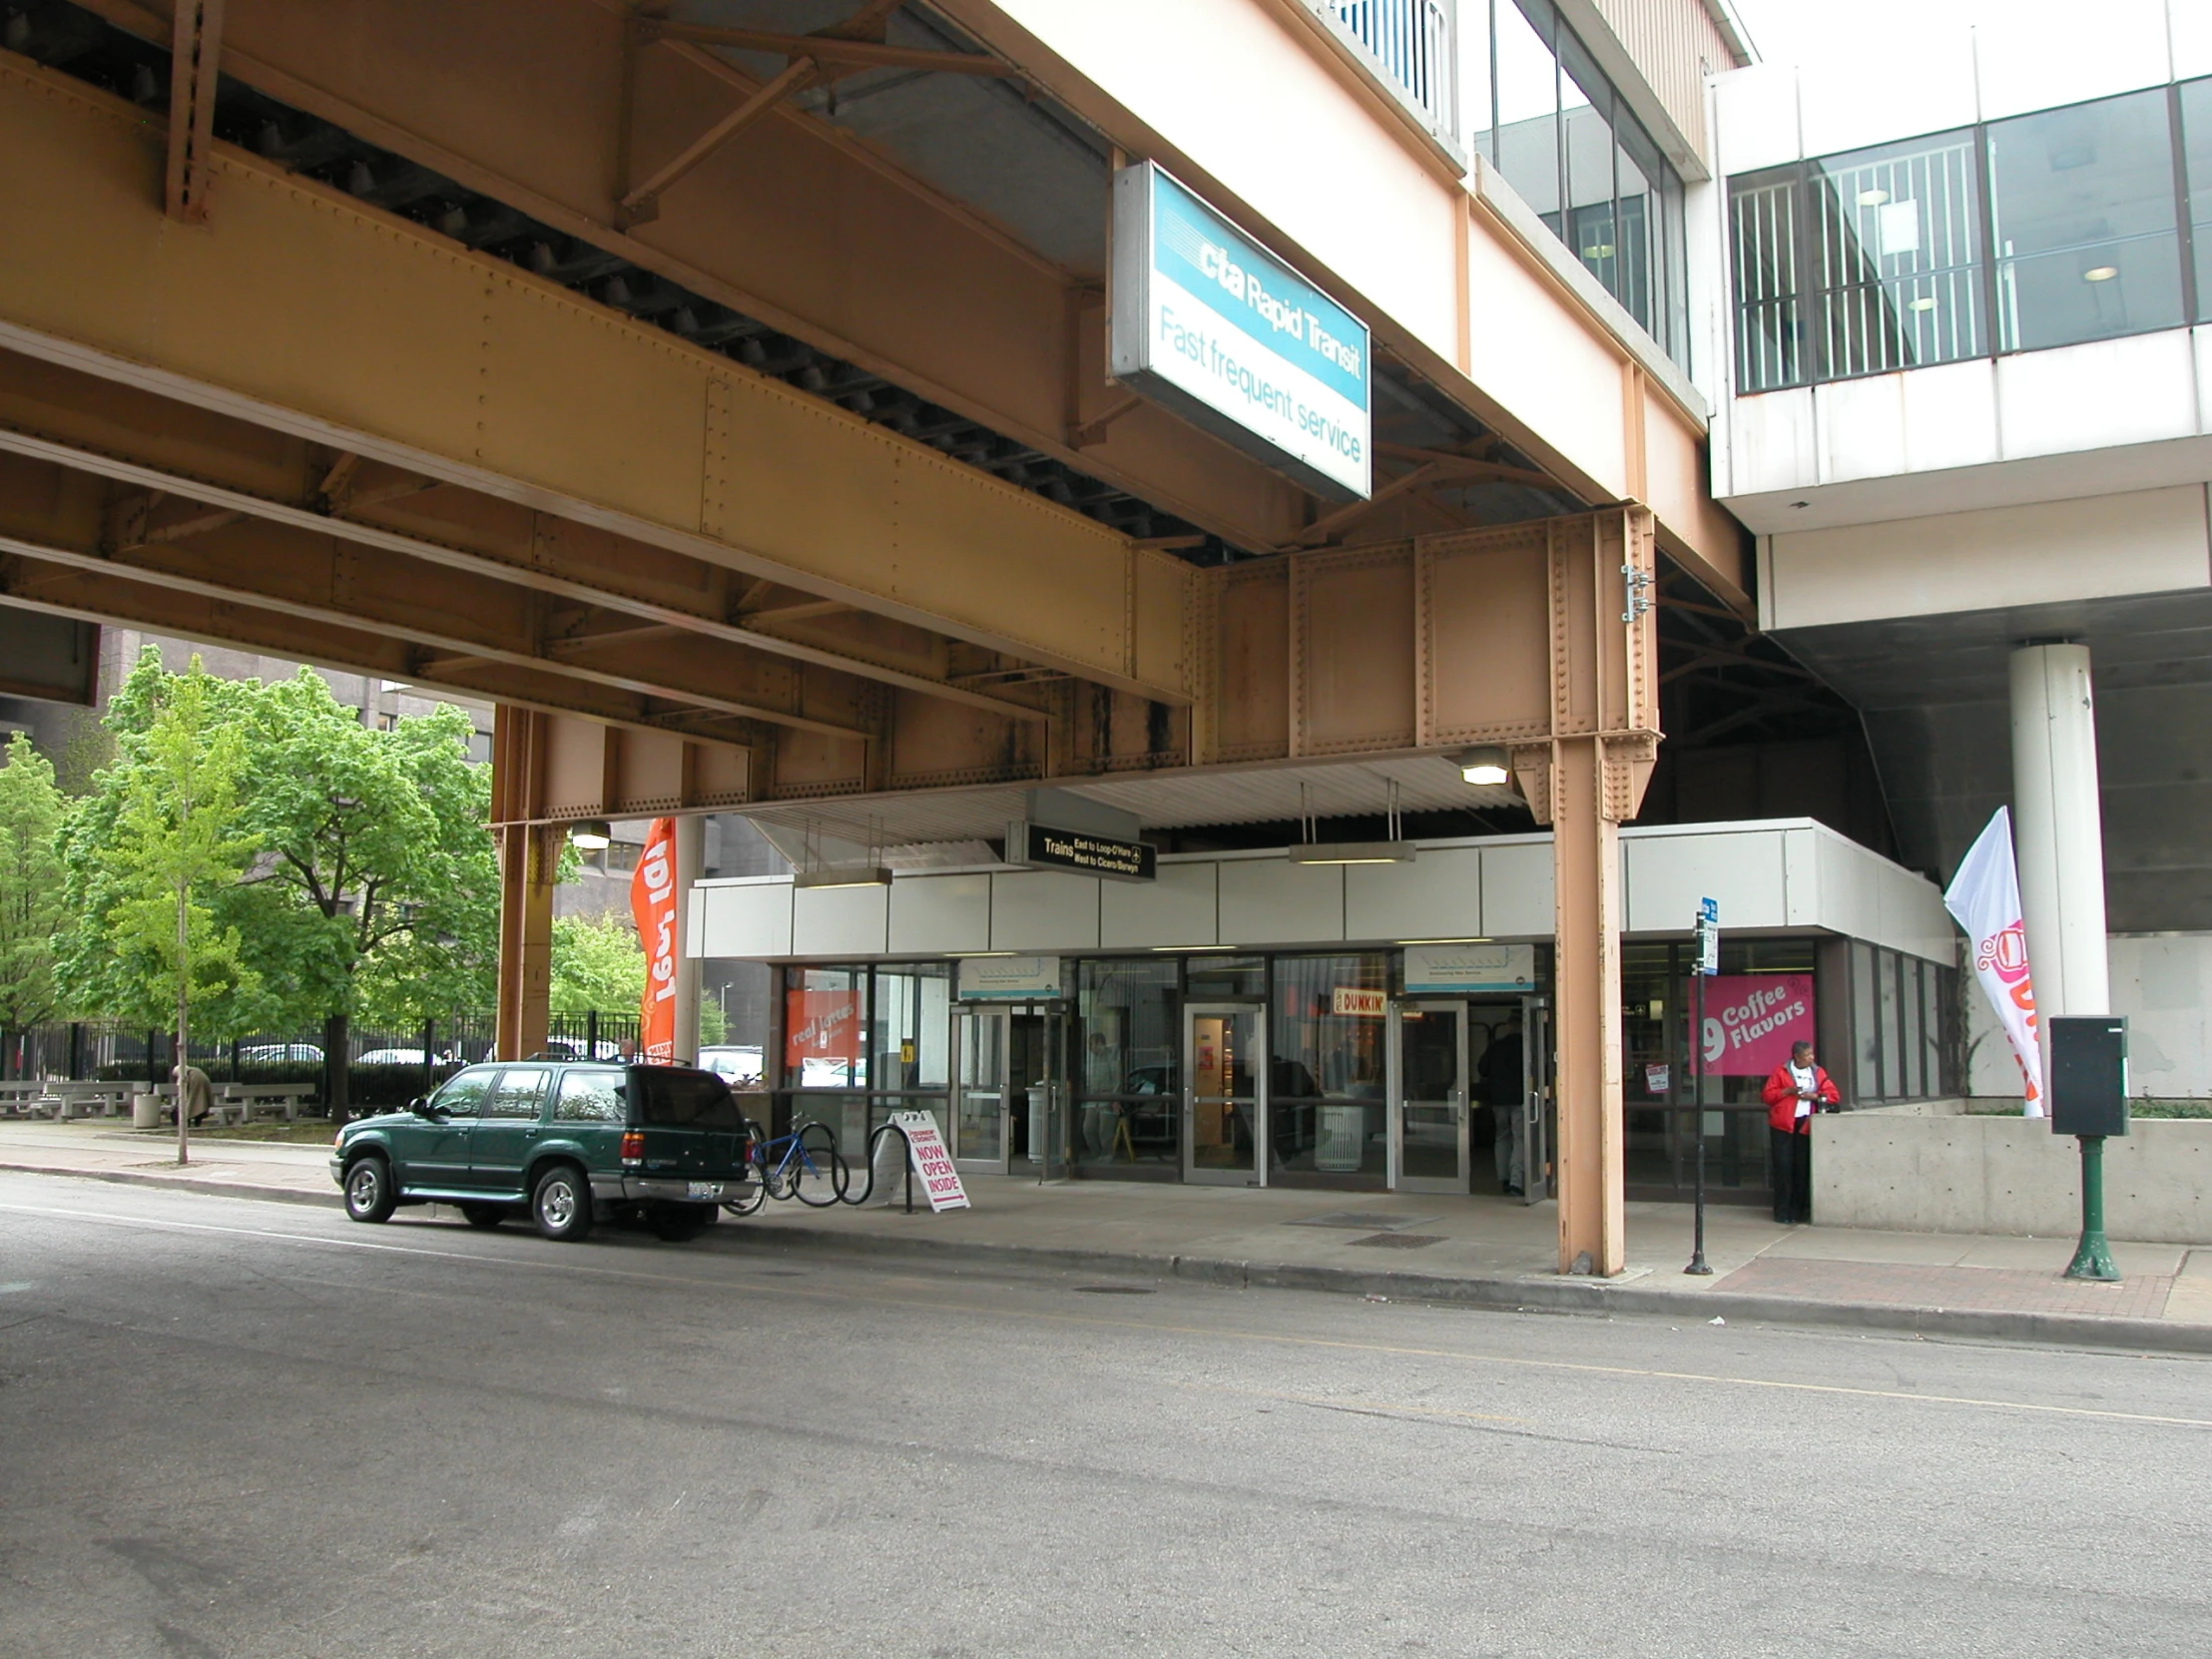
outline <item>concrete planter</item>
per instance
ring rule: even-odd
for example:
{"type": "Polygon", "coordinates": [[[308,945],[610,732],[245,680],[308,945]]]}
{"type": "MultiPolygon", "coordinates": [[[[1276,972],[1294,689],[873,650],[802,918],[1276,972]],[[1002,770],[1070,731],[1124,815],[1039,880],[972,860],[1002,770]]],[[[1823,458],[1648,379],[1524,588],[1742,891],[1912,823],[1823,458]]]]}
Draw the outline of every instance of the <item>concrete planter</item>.
{"type": "MultiPolygon", "coordinates": [[[[2053,1135],[2041,1119],[1960,1115],[1957,1102],[1937,1104],[1823,1115],[1814,1120],[1814,1213],[1817,1224],[1878,1230],[2066,1237],[2079,1231],[2080,1211],[2078,1142],[2053,1135]]],[[[2126,1137],[2107,1140],[2104,1159],[2107,1231],[2114,1239],[2212,1245],[2212,1120],[2137,1120],[2126,1137]]]]}

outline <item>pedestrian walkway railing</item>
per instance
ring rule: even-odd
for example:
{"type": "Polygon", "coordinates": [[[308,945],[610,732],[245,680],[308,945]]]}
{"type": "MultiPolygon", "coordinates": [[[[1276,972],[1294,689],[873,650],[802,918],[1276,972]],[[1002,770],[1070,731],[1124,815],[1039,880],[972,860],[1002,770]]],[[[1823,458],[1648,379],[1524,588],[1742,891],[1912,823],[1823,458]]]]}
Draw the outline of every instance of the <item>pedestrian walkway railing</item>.
{"type": "Polygon", "coordinates": [[[1327,0],[1328,9],[1345,33],[1364,47],[1380,68],[1404,90],[1435,130],[1455,136],[1457,126],[1453,76],[1456,47],[1456,0],[1327,0]]]}

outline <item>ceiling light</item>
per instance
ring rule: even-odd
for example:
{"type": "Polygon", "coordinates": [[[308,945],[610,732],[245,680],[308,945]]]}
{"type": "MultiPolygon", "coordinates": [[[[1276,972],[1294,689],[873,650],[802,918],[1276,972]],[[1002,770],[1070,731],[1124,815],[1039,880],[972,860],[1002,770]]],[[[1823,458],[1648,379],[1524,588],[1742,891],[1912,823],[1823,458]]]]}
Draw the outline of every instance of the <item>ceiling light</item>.
{"type": "Polygon", "coordinates": [[[1924,312],[1933,310],[1936,307],[1937,301],[1935,297],[1925,296],[1910,301],[1909,309],[1916,312],[1924,312]]]}
{"type": "Polygon", "coordinates": [[[1447,938],[1423,938],[1401,939],[1392,942],[1400,946],[1458,945],[1484,943],[1491,942],[1487,936],[1475,937],[1447,938]]]}
{"type": "Polygon", "coordinates": [[[796,872],[794,879],[794,887],[812,889],[871,886],[889,886],[892,872],[881,866],[846,866],[820,868],[796,872]]]}
{"type": "Polygon", "coordinates": [[[1878,207],[1890,201],[1890,192],[1880,188],[1872,188],[1859,192],[1856,199],[1858,205],[1864,207],[1878,207]]]}
{"type": "Polygon", "coordinates": [[[1416,848],[1410,840],[1335,843],[1309,843],[1292,846],[1288,850],[1289,861],[1301,864],[1370,864],[1415,862],[1416,848]]]}
{"type": "Polygon", "coordinates": [[[1465,783],[1478,786],[1501,786],[1507,784],[1511,775],[1508,753],[1501,746],[1475,746],[1460,751],[1452,757],[1453,764],[1457,766],[1465,783]]]}
{"type": "Polygon", "coordinates": [[[581,850],[595,851],[607,848],[611,841],[611,829],[607,821],[582,821],[571,826],[568,833],[571,843],[581,850]]]}
{"type": "Polygon", "coordinates": [[[1613,245],[1593,245],[1582,250],[1582,254],[1585,259],[1610,259],[1615,252],[1613,245]]]}
{"type": "Polygon", "coordinates": [[[2110,266],[2099,266],[2086,271],[2083,275],[2084,281],[2099,282],[2111,279],[2119,275],[2117,268],[2110,266]]]}
{"type": "Polygon", "coordinates": [[[1156,952],[1186,952],[1190,953],[1211,952],[1225,952],[1233,950],[1233,945],[1156,945],[1148,948],[1156,952]]]}

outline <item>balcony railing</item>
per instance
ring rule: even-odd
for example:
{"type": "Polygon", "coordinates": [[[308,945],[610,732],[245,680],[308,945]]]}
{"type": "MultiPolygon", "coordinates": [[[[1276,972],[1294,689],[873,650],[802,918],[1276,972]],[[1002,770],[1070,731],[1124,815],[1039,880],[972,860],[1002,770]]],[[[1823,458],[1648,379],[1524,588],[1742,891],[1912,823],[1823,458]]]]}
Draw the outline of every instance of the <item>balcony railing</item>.
{"type": "Polygon", "coordinates": [[[1328,8],[1342,28],[1365,47],[1381,68],[1406,92],[1434,130],[1455,138],[1457,127],[1454,84],[1456,0],[1327,0],[1328,8]]]}

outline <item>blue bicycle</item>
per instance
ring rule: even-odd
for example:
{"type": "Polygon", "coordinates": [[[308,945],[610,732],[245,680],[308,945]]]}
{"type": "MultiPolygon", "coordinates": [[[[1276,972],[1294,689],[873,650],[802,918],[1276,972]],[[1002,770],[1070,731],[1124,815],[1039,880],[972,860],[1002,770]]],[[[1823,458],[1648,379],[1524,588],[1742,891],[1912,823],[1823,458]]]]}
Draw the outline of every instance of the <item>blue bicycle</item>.
{"type": "Polygon", "coordinates": [[[837,1153],[834,1133],[825,1124],[810,1122],[797,1125],[790,1135],[768,1139],[757,1124],[747,1123],[749,1179],[745,1193],[737,1200],[725,1200],[724,1209],[740,1217],[755,1214],[770,1197],[780,1200],[795,1198],[812,1208],[827,1208],[844,1199],[849,1183],[849,1171],[837,1153]]]}

